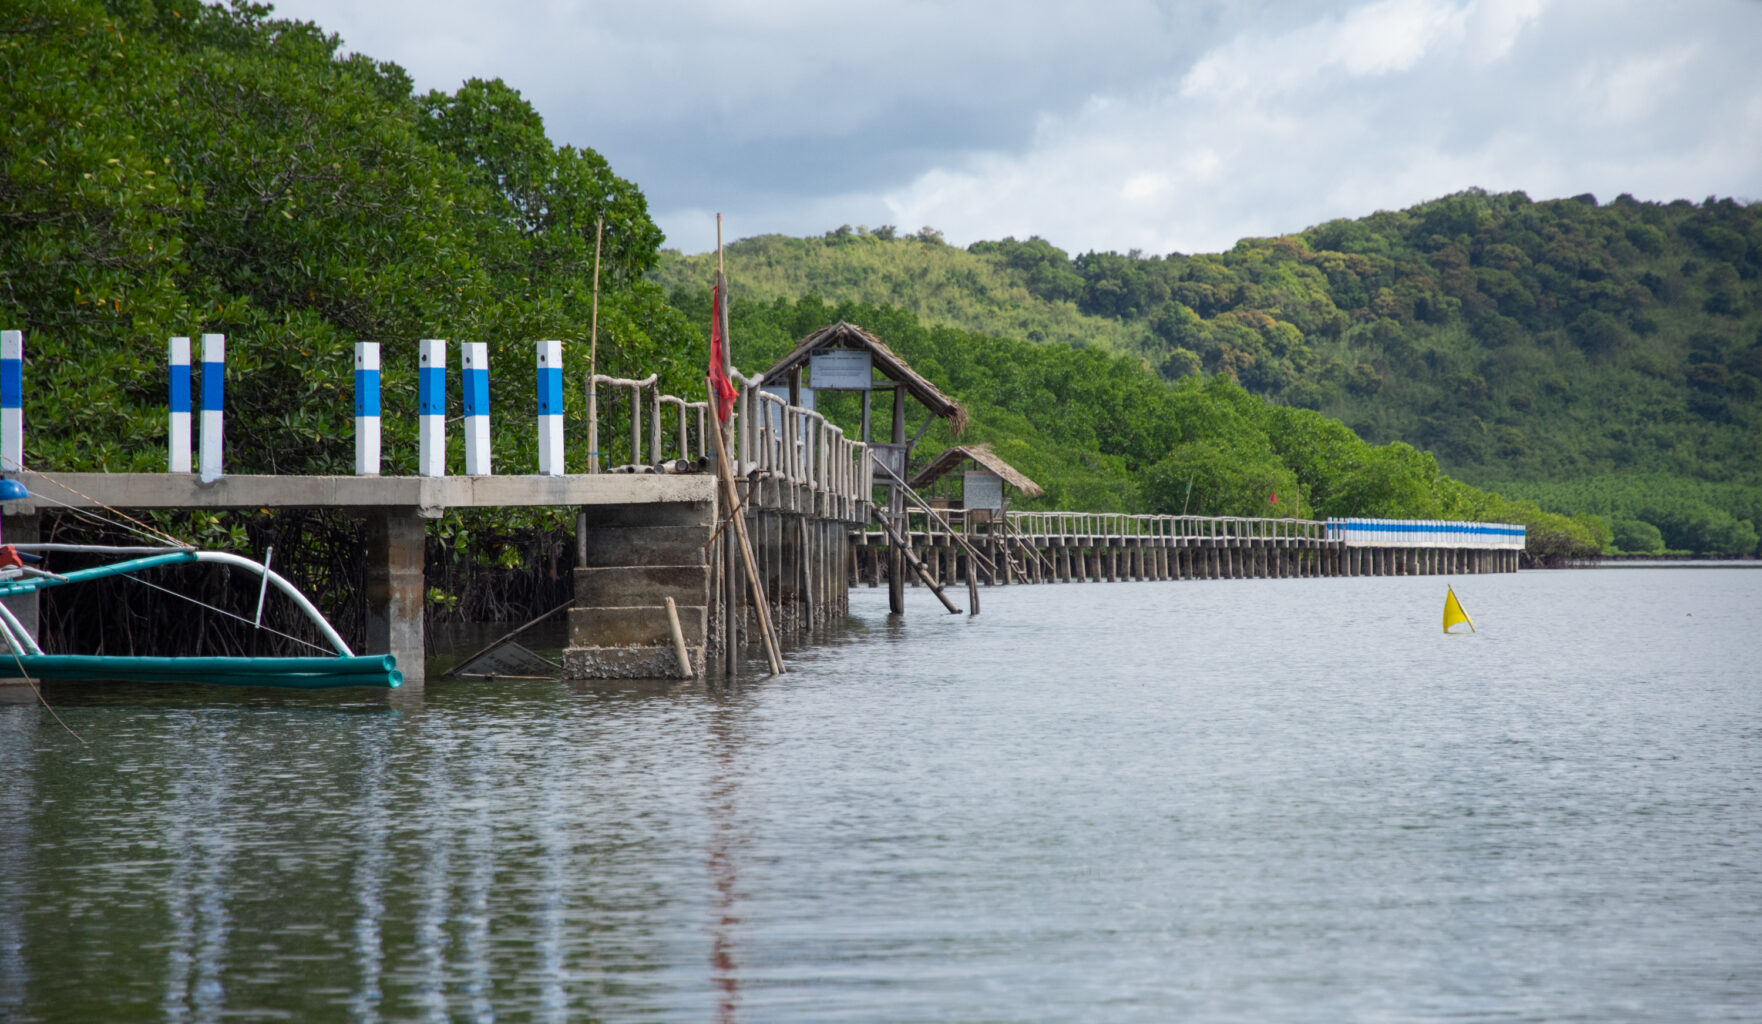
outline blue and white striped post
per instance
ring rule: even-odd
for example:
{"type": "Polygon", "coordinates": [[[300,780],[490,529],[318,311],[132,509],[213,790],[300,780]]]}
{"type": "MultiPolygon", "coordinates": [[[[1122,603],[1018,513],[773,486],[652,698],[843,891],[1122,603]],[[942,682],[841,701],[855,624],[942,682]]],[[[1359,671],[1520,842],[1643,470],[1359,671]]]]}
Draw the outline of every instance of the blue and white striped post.
{"type": "Polygon", "coordinates": [[[355,405],[356,475],[377,476],[380,472],[381,444],[380,359],[380,345],[376,342],[357,342],[355,348],[355,405]]]}
{"type": "Polygon", "coordinates": [[[461,342],[466,476],[491,475],[487,343],[461,342]]]}
{"type": "Polygon", "coordinates": [[[225,338],[222,334],[203,334],[202,338],[201,405],[199,436],[199,478],[204,483],[218,480],[222,475],[225,338]]]}
{"type": "Polygon", "coordinates": [[[169,344],[169,372],[168,473],[188,473],[192,471],[192,400],[191,349],[189,337],[171,337],[169,344]]]}
{"type": "Polygon", "coordinates": [[[445,476],[445,385],[446,341],[438,339],[423,339],[419,343],[419,475],[433,477],[445,476]]]}
{"type": "Polygon", "coordinates": [[[17,330],[0,331],[0,474],[17,474],[23,470],[22,423],[22,332],[17,330]]]}
{"type": "Polygon", "coordinates": [[[551,476],[564,476],[562,342],[557,340],[537,342],[537,401],[539,474],[551,476]]]}

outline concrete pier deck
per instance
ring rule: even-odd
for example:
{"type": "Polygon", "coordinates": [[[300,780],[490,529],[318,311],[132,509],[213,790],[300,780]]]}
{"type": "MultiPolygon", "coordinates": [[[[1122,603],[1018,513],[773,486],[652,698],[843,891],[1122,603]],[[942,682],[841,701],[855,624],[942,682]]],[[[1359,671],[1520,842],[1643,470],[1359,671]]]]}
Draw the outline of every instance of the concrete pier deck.
{"type": "MultiPolygon", "coordinates": [[[[425,523],[451,508],[559,506],[579,509],[649,507],[659,517],[669,508],[700,508],[697,518],[708,519],[716,501],[714,477],[703,474],[602,474],[559,476],[524,475],[415,477],[235,475],[204,483],[191,473],[25,473],[19,476],[33,497],[0,505],[5,538],[18,542],[37,539],[41,513],[62,508],[136,510],[226,510],[312,508],[349,510],[365,522],[368,620],[363,651],[394,654],[408,681],[419,686],[424,675],[425,523]]],[[[28,628],[36,629],[35,595],[13,609],[28,628]]]]}

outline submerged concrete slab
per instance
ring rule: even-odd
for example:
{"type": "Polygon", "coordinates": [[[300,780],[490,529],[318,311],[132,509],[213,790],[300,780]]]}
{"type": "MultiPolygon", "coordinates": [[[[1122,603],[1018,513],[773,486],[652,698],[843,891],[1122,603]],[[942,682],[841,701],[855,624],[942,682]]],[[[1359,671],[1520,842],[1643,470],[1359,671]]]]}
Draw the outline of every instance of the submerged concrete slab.
{"type": "MultiPolygon", "coordinates": [[[[573,607],[568,611],[570,648],[585,647],[664,646],[671,650],[671,632],[665,606],[645,606],[593,607],[573,607]]],[[[677,607],[684,641],[688,648],[701,648],[705,645],[706,607],[677,607]]]]}
{"type": "MultiPolygon", "coordinates": [[[[565,677],[573,679],[625,679],[634,678],[679,679],[677,654],[670,642],[664,646],[612,647],[570,647],[563,652],[563,669],[565,677]]],[[[705,648],[699,647],[688,651],[694,677],[702,679],[705,669],[705,648]]]]}

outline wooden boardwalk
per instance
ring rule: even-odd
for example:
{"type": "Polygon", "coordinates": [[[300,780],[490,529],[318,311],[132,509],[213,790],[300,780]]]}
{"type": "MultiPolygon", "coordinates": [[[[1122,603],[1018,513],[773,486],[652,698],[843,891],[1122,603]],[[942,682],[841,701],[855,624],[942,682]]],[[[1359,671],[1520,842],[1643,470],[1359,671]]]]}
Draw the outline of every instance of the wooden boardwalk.
{"type": "MultiPolygon", "coordinates": [[[[957,510],[941,513],[942,523],[923,513],[913,515],[910,548],[939,584],[962,582],[974,571],[980,584],[1003,585],[1023,583],[1456,574],[1516,571],[1522,547],[1522,528],[1491,524],[1380,520],[1319,520],[1012,511],[1003,517],[965,517],[957,510]]],[[[887,539],[877,530],[852,534],[851,582],[878,586],[885,579],[887,539]]]]}

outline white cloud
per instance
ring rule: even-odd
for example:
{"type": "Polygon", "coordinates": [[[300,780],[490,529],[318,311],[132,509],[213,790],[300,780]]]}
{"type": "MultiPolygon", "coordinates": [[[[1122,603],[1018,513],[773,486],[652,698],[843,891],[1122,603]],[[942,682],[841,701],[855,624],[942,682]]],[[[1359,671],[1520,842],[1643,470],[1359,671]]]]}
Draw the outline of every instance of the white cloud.
{"type": "Polygon", "coordinates": [[[1670,101],[1702,47],[1693,42],[1673,47],[1663,52],[1641,54],[1622,59],[1610,66],[1589,65],[1581,73],[1576,83],[1582,109],[1586,115],[1606,124],[1617,126],[1645,117],[1670,101]]]}
{"type": "Polygon", "coordinates": [[[1070,249],[1221,250],[1244,236],[1297,230],[1323,220],[1398,207],[1474,186],[1545,196],[1629,192],[1648,198],[1756,193],[1762,180],[1762,148],[1755,116],[1762,80],[1744,58],[1762,29],[1758,8],[1726,8],[1724,14],[1746,21],[1753,34],[1718,37],[1650,4],[1528,3],[1522,0],[1382,0],[1275,32],[1249,31],[1220,42],[1180,75],[1043,122],[1027,150],[931,171],[886,195],[900,222],[936,224],[954,241],[1034,232],[1070,249]]]}
{"type": "Polygon", "coordinates": [[[282,13],[316,19],[358,50],[405,65],[421,87],[451,89],[468,76],[501,77],[533,100],[557,141],[593,146],[644,189],[672,244],[696,251],[714,243],[714,209],[727,212],[731,235],[821,232],[844,222],[942,227],[952,242],[1038,233],[1069,249],[1219,250],[1243,236],[1294,230],[1334,216],[1361,216],[1475,185],[1547,196],[1630,191],[1644,199],[1762,194],[1762,5],[1749,0],[1707,0],[1690,8],[1629,0],[1130,0],[1099,7],[1038,0],[839,2],[827,0],[665,0],[619,5],[570,0],[284,0],[282,13]]]}

